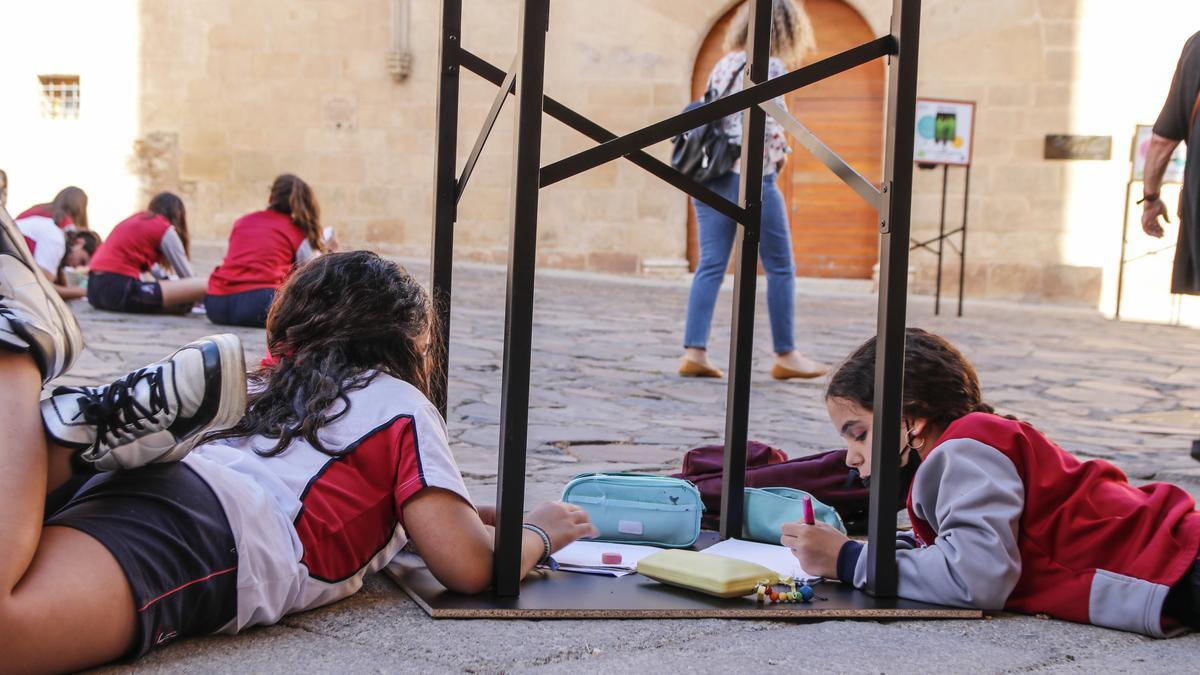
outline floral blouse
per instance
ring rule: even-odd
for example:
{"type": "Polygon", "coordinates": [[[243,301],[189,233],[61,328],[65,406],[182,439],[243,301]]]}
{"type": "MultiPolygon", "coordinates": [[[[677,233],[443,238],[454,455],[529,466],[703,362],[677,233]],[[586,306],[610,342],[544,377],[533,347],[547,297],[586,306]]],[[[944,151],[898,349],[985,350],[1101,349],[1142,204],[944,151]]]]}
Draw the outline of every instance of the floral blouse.
{"type": "MultiPolygon", "coordinates": [[[[745,51],[736,51],[725,54],[715,65],[708,81],[708,87],[720,94],[728,85],[731,77],[736,77],[736,81],[730,89],[729,94],[743,90],[743,75],[746,56],[745,51]]],[[[766,118],[764,156],[764,175],[776,174],[781,170],[787,154],[792,151],[787,142],[784,129],[769,114],[766,118]]],[[[725,117],[721,122],[723,131],[731,138],[741,141],[743,112],[739,112],[725,117]]],[[[787,73],[787,68],[780,59],[770,58],[768,70],[768,80],[787,73]]],[[[786,109],[784,97],[776,97],[775,102],[786,109]]],[[[740,170],[740,162],[736,162],[732,169],[735,173],[740,170]]]]}

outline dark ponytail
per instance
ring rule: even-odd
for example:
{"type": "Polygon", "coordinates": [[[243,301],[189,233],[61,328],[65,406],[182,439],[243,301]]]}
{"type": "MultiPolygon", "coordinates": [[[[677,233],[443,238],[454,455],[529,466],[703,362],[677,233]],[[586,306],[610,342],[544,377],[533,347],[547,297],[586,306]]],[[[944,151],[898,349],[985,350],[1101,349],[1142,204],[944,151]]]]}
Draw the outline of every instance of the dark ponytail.
{"type": "Polygon", "coordinates": [[[173,225],[183,245],[186,254],[190,260],[190,237],[188,231],[185,206],[180,197],[170,192],[160,192],[150,202],[148,208],[149,212],[160,215],[173,225]]]}
{"type": "Polygon", "coordinates": [[[313,191],[307,183],[293,174],[285,174],[276,178],[271,188],[269,202],[270,209],[289,216],[294,224],[302,231],[313,250],[324,253],[326,249],[323,241],[319,207],[313,191]]]}
{"type": "MultiPolygon", "coordinates": [[[[926,419],[937,427],[944,428],[957,419],[974,412],[994,413],[994,408],[983,401],[979,379],[973,366],[962,353],[944,338],[919,328],[908,328],[906,332],[902,413],[906,419],[926,419]]],[[[875,377],[876,340],[873,336],[852,353],[838,368],[830,380],[825,397],[847,399],[866,410],[873,410],[875,377]]]]}

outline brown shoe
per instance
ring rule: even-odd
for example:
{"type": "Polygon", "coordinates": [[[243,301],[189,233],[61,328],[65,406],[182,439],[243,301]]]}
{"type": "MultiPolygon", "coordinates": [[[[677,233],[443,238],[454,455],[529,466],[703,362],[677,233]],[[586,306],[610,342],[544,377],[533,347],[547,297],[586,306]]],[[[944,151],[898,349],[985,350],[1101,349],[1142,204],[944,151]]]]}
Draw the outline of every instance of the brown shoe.
{"type": "Polygon", "coordinates": [[[827,374],[830,370],[826,365],[810,371],[794,370],[776,363],[772,368],[771,375],[775,380],[800,379],[813,379],[821,377],[827,374]]]}
{"type": "Polygon", "coordinates": [[[678,371],[679,375],[685,377],[696,377],[719,378],[725,377],[723,371],[710,365],[697,362],[687,358],[682,358],[680,364],[678,371]]]}

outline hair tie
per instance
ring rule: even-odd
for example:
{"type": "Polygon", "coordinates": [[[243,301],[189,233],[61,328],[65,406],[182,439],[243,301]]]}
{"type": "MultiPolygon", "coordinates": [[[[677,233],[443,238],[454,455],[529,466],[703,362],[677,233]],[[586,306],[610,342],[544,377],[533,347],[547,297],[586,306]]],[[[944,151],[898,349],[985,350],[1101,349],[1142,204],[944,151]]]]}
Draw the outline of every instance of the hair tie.
{"type": "Polygon", "coordinates": [[[295,348],[282,342],[268,348],[268,353],[260,362],[261,368],[273,368],[277,366],[286,358],[291,358],[295,356],[296,352],[295,348]]]}

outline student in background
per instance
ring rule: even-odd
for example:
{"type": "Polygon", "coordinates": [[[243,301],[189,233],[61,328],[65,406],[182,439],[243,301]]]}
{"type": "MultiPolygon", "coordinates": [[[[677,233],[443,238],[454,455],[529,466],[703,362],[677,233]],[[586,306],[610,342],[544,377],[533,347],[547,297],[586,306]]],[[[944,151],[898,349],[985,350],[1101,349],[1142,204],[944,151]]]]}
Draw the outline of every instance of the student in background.
{"type": "Polygon", "coordinates": [[[60,191],[51,202],[33,206],[21,213],[16,218],[17,222],[30,218],[44,218],[52,220],[57,227],[66,231],[81,230],[89,230],[87,212],[88,198],[83,190],[74,186],[68,186],[60,191]]]}
{"type": "Polygon", "coordinates": [[[271,187],[267,209],[245,215],[235,222],[230,235],[227,253],[222,263],[210,276],[205,304],[208,317],[216,324],[256,327],[265,327],[268,311],[278,289],[296,266],[300,265],[328,250],[320,222],[319,206],[311,187],[296,175],[286,174],[278,177],[271,187]]]}
{"type": "MultiPolygon", "coordinates": [[[[1200,630],[1200,519],[1195,500],[1181,488],[1161,482],[1134,488],[1118,468],[1103,460],[1080,461],[1027,423],[996,415],[983,399],[976,371],[950,342],[916,327],[906,331],[902,437],[884,440],[913,475],[907,503],[913,531],[896,535],[900,597],[937,604],[1048,615],[1056,618],[1163,637],[1184,626],[1200,630]]],[[[848,443],[847,464],[862,477],[870,479],[876,346],[874,337],[853,353],[831,378],[825,400],[831,420],[848,443]]],[[[865,587],[868,561],[865,547],[826,525],[784,524],[782,544],[791,548],[807,572],[865,587]]]]}
{"type": "Polygon", "coordinates": [[[100,245],[100,238],[93,232],[87,230],[66,232],[56,226],[51,218],[35,216],[19,220],[16,224],[36,262],[46,278],[52,283],[59,296],[66,300],[78,299],[87,295],[84,287],[68,284],[65,273],[65,268],[87,268],[100,245]]]}
{"type": "Polygon", "coordinates": [[[181,199],[173,193],[163,191],[152,199],[147,210],[131,216],[114,227],[106,243],[92,260],[87,292],[88,301],[97,309],[136,313],[185,312],[204,297],[208,279],[194,276],[189,260],[189,242],[185,208],[181,199]],[[144,280],[143,275],[152,272],[157,264],[174,272],[178,279],[162,279],[144,280]]]}

